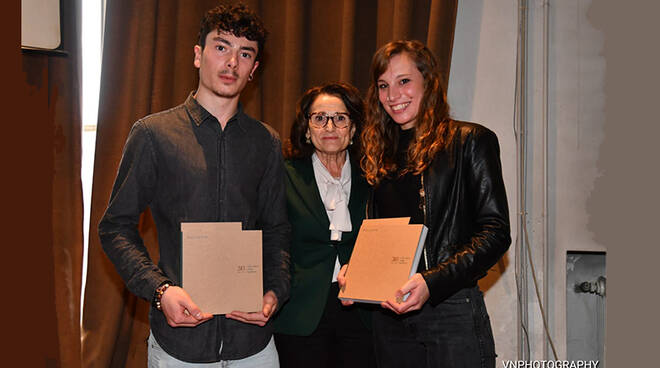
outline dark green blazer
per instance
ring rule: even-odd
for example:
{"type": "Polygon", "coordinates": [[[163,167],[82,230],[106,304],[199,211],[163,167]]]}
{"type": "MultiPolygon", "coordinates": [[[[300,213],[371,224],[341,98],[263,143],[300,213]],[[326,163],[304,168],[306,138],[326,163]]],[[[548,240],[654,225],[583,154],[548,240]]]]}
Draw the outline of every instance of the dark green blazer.
{"type": "Polygon", "coordinates": [[[280,333],[305,336],[311,334],[316,328],[319,322],[327,300],[337,254],[342,265],[348,262],[361,224],[366,214],[366,203],[370,189],[355,159],[351,159],[351,187],[348,207],[352,223],[352,232],[343,232],[341,241],[330,241],[329,221],[315,179],[311,158],[285,160],[286,178],[286,195],[289,220],[292,226],[292,239],[290,251],[291,259],[291,289],[290,298],[274,319],[275,332],[280,333]]]}

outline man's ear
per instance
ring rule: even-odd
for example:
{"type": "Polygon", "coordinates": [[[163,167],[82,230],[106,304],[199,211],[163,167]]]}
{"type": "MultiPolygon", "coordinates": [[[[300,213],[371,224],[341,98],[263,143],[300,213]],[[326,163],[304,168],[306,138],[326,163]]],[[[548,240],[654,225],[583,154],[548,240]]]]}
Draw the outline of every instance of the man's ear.
{"type": "Polygon", "coordinates": [[[259,61],[255,61],[254,65],[253,65],[252,69],[249,74],[250,78],[251,76],[250,81],[252,78],[254,73],[257,69],[259,65],[259,61]]]}
{"type": "Polygon", "coordinates": [[[195,45],[193,50],[194,52],[194,59],[193,63],[196,68],[200,68],[201,64],[202,53],[203,51],[201,46],[199,45],[195,45]]]}

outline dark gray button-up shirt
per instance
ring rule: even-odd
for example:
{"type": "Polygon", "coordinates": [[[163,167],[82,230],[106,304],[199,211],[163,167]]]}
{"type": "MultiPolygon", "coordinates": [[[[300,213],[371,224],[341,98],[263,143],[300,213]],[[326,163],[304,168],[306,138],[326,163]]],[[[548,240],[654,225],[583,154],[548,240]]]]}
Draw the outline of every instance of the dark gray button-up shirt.
{"type": "MultiPolygon", "coordinates": [[[[108,207],[99,225],[99,232],[103,248],[132,293],[151,301],[156,288],[167,279],[180,285],[181,222],[242,222],[243,230],[261,229],[263,234],[263,291],[274,290],[280,307],[288,297],[289,287],[288,256],[290,229],[286,215],[284,176],[280,139],[272,128],[247,116],[240,108],[222,130],[218,121],[193,98],[191,93],[184,104],[143,118],[134,124],[127,140],[108,207]],[[137,229],[140,214],[149,206],[157,228],[160,256],[158,266],[151,261],[137,229]]],[[[263,327],[246,324],[220,316],[193,328],[168,326],[164,314],[152,307],[150,314],[150,326],[155,338],[164,350],[178,359],[191,362],[207,362],[243,358],[264,349],[272,334],[270,323],[263,327]]]]}

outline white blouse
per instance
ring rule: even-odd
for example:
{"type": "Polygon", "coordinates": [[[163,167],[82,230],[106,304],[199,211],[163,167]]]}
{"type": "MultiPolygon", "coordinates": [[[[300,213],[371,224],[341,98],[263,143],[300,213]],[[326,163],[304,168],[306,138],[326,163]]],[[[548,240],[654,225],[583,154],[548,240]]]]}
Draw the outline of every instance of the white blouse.
{"type": "MultiPolygon", "coordinates": [[[[316,181],[330,224],[329,229],[331,233],[330,240],[341,241],[342,232],[348,232],[352,231],[352,226],[348,204],[350,196],[351,182],[351,170],[348,152],[346,152],[346,160],[342,168],[341,174],[341,178],[334,178],[323,164],[315,153],[312,156],[312,163],[316,181]]],[[[340,264],[337,257],[335,264],[335,268],[332,281],[335,282],[340,268],[340,264]]]]}

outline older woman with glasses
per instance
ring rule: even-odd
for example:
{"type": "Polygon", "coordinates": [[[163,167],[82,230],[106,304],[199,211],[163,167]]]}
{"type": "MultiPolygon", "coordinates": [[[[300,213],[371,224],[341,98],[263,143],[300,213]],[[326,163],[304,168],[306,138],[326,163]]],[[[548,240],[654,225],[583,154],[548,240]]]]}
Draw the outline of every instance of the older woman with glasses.
{"type": "Polygon", "coordinates": [[[275,339],[282,367],[374,367],[372,340],[369,328],[370,316],[365,306],[343,307],[337,298],[338,290],[336,277],[340,268],[350,257],[359,228],[365,215],[369,187],[360,171],[359,138],[365,107],[357,89],[345,83],[329,83],[307,90],[298,102],[296,118],[290,134],[290,141],[285,153],[287,207],[292,230],[291,259],[291,298],[281,309],[275,320],[275,339]]]}

